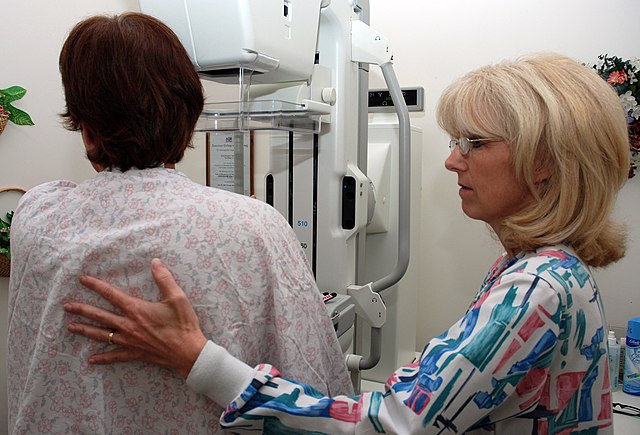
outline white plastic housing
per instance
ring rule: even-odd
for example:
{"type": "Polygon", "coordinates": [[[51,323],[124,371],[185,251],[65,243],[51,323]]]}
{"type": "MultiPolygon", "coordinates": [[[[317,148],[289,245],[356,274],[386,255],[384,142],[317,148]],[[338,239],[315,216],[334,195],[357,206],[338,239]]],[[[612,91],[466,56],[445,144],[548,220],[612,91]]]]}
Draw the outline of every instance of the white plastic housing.
{"type": "Polygon", "coordinates": [[[361,21],[357,20],[352,22],[352,60],[355,61],[378,65],[391,61],[392,53],[388,40],[381,34],[361,21]]]}
{"type": "Polygon", "coordinates": [[[367,228],[367,234],[373,234],[385,232],[389,230],[389,208],[391,192],[390,181],[390,177],[391,143],[379,143],[370,141],[368,145],[367,175],[373,184],[375,195],[375,207],[373,217],[367,228]]]}
{"type": "Polygon", "coordinates": [[[199,72],[215,76],[215,72],[242,67],[257,72],[252,78],[253,82],[271,83],[306,80],[311,76],[316,50],[321,0],[139,0],[141,11],[162,20],[177,34],[199,72]]]}

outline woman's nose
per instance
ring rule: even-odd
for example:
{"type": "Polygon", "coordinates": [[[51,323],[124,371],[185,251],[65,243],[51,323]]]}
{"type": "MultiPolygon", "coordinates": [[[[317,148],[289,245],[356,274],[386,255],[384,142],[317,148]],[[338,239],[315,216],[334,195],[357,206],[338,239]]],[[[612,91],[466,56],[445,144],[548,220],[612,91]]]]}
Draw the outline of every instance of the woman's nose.
{"type": "Polygon", "coordinates": [[[446,169],[453,172],[460,172],[466,168],[466,160],[462,154],[458,146],[456,146],[451,152],[447,158],[444,163],[446,169]]]}

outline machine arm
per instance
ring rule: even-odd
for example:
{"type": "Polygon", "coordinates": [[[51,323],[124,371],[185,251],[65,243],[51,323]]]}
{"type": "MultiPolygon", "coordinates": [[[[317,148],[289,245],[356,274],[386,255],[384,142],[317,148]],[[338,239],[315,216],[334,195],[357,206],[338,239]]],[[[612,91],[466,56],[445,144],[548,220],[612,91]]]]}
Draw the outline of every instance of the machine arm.
{"type": "Polygon", "coordinates": [[[353,22],[353,55],[358,62],[376,63],[380,66],[397,114],[399,123],[399,168],[398,201],[399,205],[398,254],[396,266],[388,275],[364,286],[349,286],[348,291],[354,298],[358,307],[358,312],[372,327],[369,357],[365,358],[359,355],[348,355],[346,362],[352,373],[372,368],[378,363],[381,353],[381,328],[386,320],[386,308],[379,294],[395,284],[403,277],[409,265],[410,249],[410,211],[411,149],[410,120],[408,110],[392,65],[390,49],[386,39],[362,22],[353,22]]]}
{"type": "Polygon", "coordinates": [[[411,149],[410,120],[408,110],[402,94],[401,88],[393,69],[391,50],[386,38],[361,21],[353,21],[352,26],[352,60],[359,62],[379,64],[381,69],[396,111],[399,123],[399,208],[398,260],[394,270],[386,276],[379,279],[371,284],[371,289],[379,293],[397,283],[405,273],[408,267],[410,250],[410,192],[411,168],[410,155],[411,149]]]}

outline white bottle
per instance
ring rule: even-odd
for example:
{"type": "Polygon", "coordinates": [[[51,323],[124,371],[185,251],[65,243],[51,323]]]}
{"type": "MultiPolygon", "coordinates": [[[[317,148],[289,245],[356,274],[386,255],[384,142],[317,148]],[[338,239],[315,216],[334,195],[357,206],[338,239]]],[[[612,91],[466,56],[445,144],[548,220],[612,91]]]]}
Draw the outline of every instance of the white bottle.
{"type": "Polygon", "coordinates": [[[619,377],[620,357],[620,344],[617,342],[614,331],[609,331],[608,336],[608,350],[610,383],[611,387],[611,391],[617,391],[619,387],[619,377]]]}

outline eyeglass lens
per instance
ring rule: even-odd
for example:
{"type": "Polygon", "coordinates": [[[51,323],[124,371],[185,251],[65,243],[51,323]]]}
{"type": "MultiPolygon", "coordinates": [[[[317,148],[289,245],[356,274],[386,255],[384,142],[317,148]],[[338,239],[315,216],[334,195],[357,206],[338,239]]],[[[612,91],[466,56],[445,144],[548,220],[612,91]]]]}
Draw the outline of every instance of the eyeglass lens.
{"type": "Polygon", "coordinates": [[[459,148],[461,153],[464,155],[468,154],[470,150],[471,146],[469,139],[465,138],[462,138],[458,139],[451,139],[449,143],[449,148],[452,153],[454,149],[457,145],[459,148]]]}

